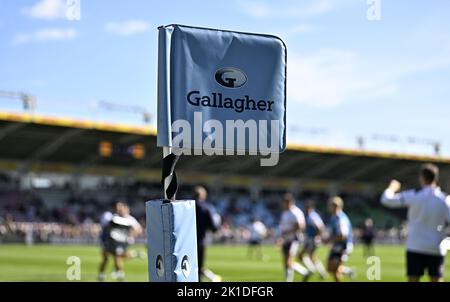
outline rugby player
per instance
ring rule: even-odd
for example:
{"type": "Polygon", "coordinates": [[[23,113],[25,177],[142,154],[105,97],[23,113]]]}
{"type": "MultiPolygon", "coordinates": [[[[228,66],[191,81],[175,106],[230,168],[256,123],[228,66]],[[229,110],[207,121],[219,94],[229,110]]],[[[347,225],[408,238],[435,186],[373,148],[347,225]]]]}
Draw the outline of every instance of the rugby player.
{"type": "Polygon", "coordinates": [[[128,206],[122,202],[117,202],[115,205],[115,213],[108,212],[104,214],[101,221],[102,225],[101,241],[102,253],[102,260],[99,269],[98,281],[105,281],[105,270],[110,256],[113,257],[115,271],[113,273],[113,278],[123,282],[125,277],[124,268],[124,261],[128,255],[127,250],[129,242],[136,236],[137,236],[142,232],[142,228],[135,218],[130,215],[128,206]]]}
{"type": "Polygon", "coordinates": [[[343,265],[344,262],[348,260],[349,255],[353,249],[353,243],[352,226],[348,217],[343,210],[343,201],[339,196],[335,196],[328,199],[328,210],[331,216],[329,227],[329,241],[331,241],[331,248],[328,260],[328,266],[327,264],[328,271],[333,277],[336,282],[342,281],[342,276],[346,275],[352,278],[354,277],[354,271],[350,268],[343,265]]]}
{"type": "Polygon", "coordinates": [[[421,188],[417,190],[408,190],[399,193],[402,184],[396,180],[392,180],[382,195],[381,200],[382,204],[388,207],[395,208],[403,207],[408,208],[408,233],[406,243],[407,277],[409,282],[418,282],[423,275],[427,272],[432,282],[436,282],[443,281],[445,250],[440,246],[445,237],[445,227],[450,221],[450,202],[449,198],[438,186],[439,170],[437,166],[432,164],[426,164],[421,167],[419,178],[421,188]]]}
{"type": "Polygon", "coordinates": [[[362,231],[362,235],[361,237],[363,245],[363,256],[366,257],[372,256],[375,254],[374,247],[375,231],[373,223],[373,220],[370,218],[366,218],[368,219],[365,219],[362,231]]]}
{"type": "Polygon", "coordinates": [[[194,199],[196,202],[196,210],[197,232],[197,245],[199,276],[199,281],[201,281],[201,277],[203,276],[213,282],[219,282],[222,280],[221,276],[214,273],[208,269],[204,265],[204,261],[206,246],[205,238],[208,231],[216,232],[219,228],[222,220],[212,205],[207,203],[207,192],[205,188],[201,186],[196,186],[194,189],[194,199]]]}
{"type": "Polygon", "coordinates": [[[266,237],[267,233],[267,229],[263,222],[262,223],[260,220],[253,218],[250,227],[249,226],[250,236],[248,243],[248,255],[250,259],[254,253],[255,255],[256,253],[257,258],[262,260],[263,258],[262,248],[261,244],[263,239],[266,237]]]}
{"type": "MultiPolygon", "coordinates": [[[[320,260],[315,254],[318,244],[320,244],[322,235],[324,234],[325,228],[323,221],[320,216],[315,209],[315,204],[313,200],[308,200],[305,204],[305,216],[306,226],[305,233],[306,237],[304,242],[303,247],[299,255],[299,258],[303,263],[308,270],[312,274],[317,272],[320,276],[322,280],[325,278],[327,274],[325,268],[320,260]]],[[[305,282],[310,275],[309,274],[304,280],[305,282]]]]}
{"type": "Polygon", "coordinates": [[[295,204],[294,196],[288,193],[283,196],[282,204],[283,210],[281,217],[279,228],[279,237],[277,241],[282,248],[283,264],[285,271],[285,280],[291,283],[294,279],[294,274],[295,272],[304,277],[308,275],[309,273],[307,269],[299,263],[294,260],[297,254],[300,241],[302,238],[302,233],[305,228],[305,218],[303,213],[295,204]]]}

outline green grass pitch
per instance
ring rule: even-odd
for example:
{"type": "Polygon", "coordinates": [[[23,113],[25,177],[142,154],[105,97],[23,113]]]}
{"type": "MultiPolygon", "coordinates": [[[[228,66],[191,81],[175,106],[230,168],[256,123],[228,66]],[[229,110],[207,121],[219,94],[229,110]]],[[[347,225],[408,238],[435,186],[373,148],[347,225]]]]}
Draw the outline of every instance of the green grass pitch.
{"type": "MultiPolygon", "coordinates": [[[[81,260],[81,281],[96,281],[97,269],[100,258],[99,248],[95,246],[73,246],[37,245],[30,247],[22,245],[0,245],[0,281],[66,281],[66,271],[69,267],[66,263],[68,256],[78,256],[81,260]]],[[[284,281],[279,248],[275,246],[264,246],[263,250],[266,258],[264,261],[247,258],[247,246],[221,246],[217,245],[207,248],[207,267],[222,276],[224,281],[284,281]]],[[[381,265],[381,281],[405,281],[404,254],[404,246],[376,246],[376,255],[380,257],[381,265]]],[[[128,261],[125,268],[127,281],[147,281],[147,260],[132,259],[128,261]]],[[[347,264],[355,268],[357,273],[355,281],[368,281],[366,273],[369,266],[362,254],[362,249],[357,245],[347,264]]],[[[327,247],[321,247],[318,254],[322,261],[326,261],[327,247]]],[[[447,256],[446,267],[446,281],[450,281],[450,262],[447,256]]],[[[310,281],[321,281],[317,276],[313,276],[310,281]]],[[[141,245],[135,249],[146,250],[141,245]]],[[[112,269],[111,263],[108,268],[109,273],[112,269]]],[[[296,282],[302,279],[296,276],[296,282]]],[[[325,281],[332,281],[328,277],[325,281]]],[[[107,281],[113,281],[109,277],[107,281]]]]}

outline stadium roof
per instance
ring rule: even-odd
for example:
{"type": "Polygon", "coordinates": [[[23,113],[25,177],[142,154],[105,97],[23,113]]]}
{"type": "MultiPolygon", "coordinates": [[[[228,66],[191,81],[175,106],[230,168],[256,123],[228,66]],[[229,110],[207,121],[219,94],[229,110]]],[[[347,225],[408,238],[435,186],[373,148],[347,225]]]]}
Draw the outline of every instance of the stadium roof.
{"type": "MultiPolygon", "coordinates": [[[[161,149],[156,147],[156,129],[146,126],[141,127],[117,124],[7,112],[0,112],[0,169],[6,170],[39,171],[66,172],[79,174],[102,171],[106,174],[133,176],[138,176],[146,173],[157,180],[161,163],[161,149]],[[104,141],[125,145],[142,144],[145,149],[145,157],[140,160],[127,156],[102,157],[99,153],[99,144],[104,141]]],[[[415,183],[419,164],[425,162],[435,162],[441,169],[441,177],[446,188],[450,185],[450,158],[323,147],[295,144],[288,144],[286,151],[280,155],[279,165],[272,167],[259,167],[259,157],[243,156],[192,156],[181,158],[176,169],[186,175],[194,174],[209,177],[213,175],[234,175],[235,183],[241,183],[250,176],[256,179],[263,178],[265,182],[274,183],[288,179],[300,182],[304,180],[331,181],[342,183],[385,184],[392,176],[411,185],[415,183]]]]}

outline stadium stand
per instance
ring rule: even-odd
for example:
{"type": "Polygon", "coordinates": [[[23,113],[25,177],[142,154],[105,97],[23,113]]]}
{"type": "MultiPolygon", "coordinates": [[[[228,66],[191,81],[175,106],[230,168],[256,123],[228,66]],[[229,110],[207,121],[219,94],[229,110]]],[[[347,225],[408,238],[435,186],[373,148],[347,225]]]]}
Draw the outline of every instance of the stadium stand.
{"type": "MultiPolygon", "coordinates": [[[[99,231],[98,221],[102,212],[108,209],[115,200],[124,200],[130,204],[133,214],[143,223],[145,215],[144,201],[161,197],[160,177],[161,150],[156,147],[156,131],[150,127],[140,127],[7,112],[0,112],[0,241],[28,240],[32,236],[35,241],[54,242],[77,242],[78,238],[84,238],[82,242],[96,242],[99,231]]],[[[211,201],[215,204],[225,223],[216,240],[236,242],[242,240],[242,232],[252,217],[257,217],[270,227],[274,227],[280,213],[280,196],[287,191],[293,192],[300,205],[307,199],[316,199],[319,211],[325,214],[325,201],[329,195],[340,194],[346,202],[346,210],[355,225],[360,225],[367,216],[374,220],[381,235],[390,233],[390,238],[402,237],[402,222],[405,212],[385,209],[380,206],[378,200],[379,192],[391,177],[401,180],[408,187],[415,186],[419,164],[426,162],[434,162],[441,168],[441,184],[446,191],[450,189],[450,158],[331,148],[289,144],[276,167],[259,167],[259,157],[237,157],[193,156],[181,159],[177,166],[181,185],[179,198],[190,198],[192,186],[202,183],[209,188],[211,201]]]]}

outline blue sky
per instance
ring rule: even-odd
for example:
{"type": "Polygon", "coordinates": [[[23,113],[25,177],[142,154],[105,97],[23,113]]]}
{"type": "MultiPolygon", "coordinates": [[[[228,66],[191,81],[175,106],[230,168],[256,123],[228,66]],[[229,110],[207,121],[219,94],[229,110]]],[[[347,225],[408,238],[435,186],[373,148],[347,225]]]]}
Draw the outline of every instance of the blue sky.
{"type": "MultiPolygon", "coordinates": [[[[367,0],[339,0],[255,1],[251,0],[205,1],[165,1],[131,0],[127,1],[81,0],[81,21],[70,21],[65,18],[66,0],[0,0],[0,90],[25,91],[37,96],[38,104],[37,113],[130,123],[141,123],[140,118],[135,114],[123,112],[109,112],[96,108],[95,104],[99,99],[142,106],[156,114],[156,27],[164,24],[177,23],[207,27],[275,34],[284,39],[288,47],[288,140],[306,143],[346,147],[356,147],[355,137],[361,135],[367,138],[366,147],[370,149],[432,154],[432,147],[407,143],[409,137],[429,139],[441,141],[444,155],[450,155],[450,17],[450,2],[445,0],[414,1],[404,0],[381,0],[381,21],[367,20],[367,0]],[[371,139],[376,136],[388,135],[398,137],[400,141],[395,143],[371,139]]],[[[0,97],[0,109],[20,111],[20,104],[0,97]]]]}

